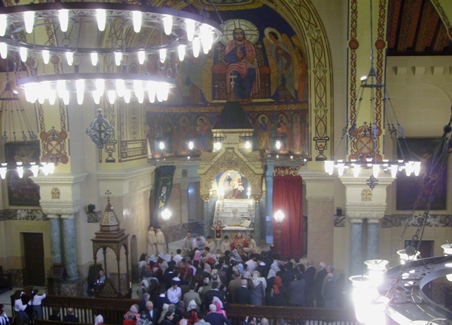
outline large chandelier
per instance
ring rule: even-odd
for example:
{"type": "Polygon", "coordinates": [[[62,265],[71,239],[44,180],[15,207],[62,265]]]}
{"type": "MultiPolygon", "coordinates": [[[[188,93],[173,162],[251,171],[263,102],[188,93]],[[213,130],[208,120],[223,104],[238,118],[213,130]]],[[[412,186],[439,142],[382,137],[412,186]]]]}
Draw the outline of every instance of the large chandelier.
{"type": "MultiPolygon", "coordinates": [[[[8,143],[20,143],[31,146],[39,141],[32,125],[22,104],[17,92],[12,89],[9,77],[9,73],[7,73],[5,88],[0,95],[0,114],[2,122],[2,141],[4,149],[8,143]]],[[[20,179],[25,175],[33,174],[34,178],[38,176],[39,172],[46,176],[54,172],[55,166],[53,162],[48,162],[30,161],[26,160],[25,162],[21,161],[17,161],[14,163],[0,162],[0,178],[4,180],[8,173],[16,173],[20,179]]]]}
{"type": "Polygon", "coordinates": [[[2,9],[0,16],[0,56],[5,59],[12,55],[19,67],[25,63],[31,72],[27,75],[18,72],[17,85],[24,89],[27,101],[43,103],[47,100],[52,105],[58,97],[69,105],[72,92],[76,94],[77,102],[82,105],[86,92],[90,92],[97,105],[102,97],[112,103],[118,98],[123,98],[127,104],[134,96],[141,104],[146,97],[150,102],[167,100],[170,89],[175,86],[176,70],[176,62],[183,60],[187,50],[191,50],[196,58],[201,50],[206,54],[222,36],[221,27],[205,16],[177,10],[140,4],[97,2],[48,2],[35,4],[10,6],[2,9]]]}
{"type": "MultiPolygon", "coordinates": [[[[348,139],[345,149],[345,159],[328,160],[324,161],[325,172],[332,176],[336,169],[339,176],[343,176],[347,170],[351,170],[355,179],[363,169],[371,170],[372,174],[366,183],[372,190],[378,183],[378,177],[381,171],[390,172],[392,177],[396,179],[397,173],[404,170],[407,176],[414,175],[419,176],[421,165],[420,161],[413,160],[405,138],[404,130],[397,118],[391,103],[388,98],[384,83],[376,72],[374,65],[374,51],[372,15],[372,1],[370,1],[370,69],[368,74],[362,77],[358,95],[356,99],[356,112],[351,118],[347,113],[347,122],[342,131],[341,139],[337,147],[338,148],[344,139],[348,139]],[[386,123],[388,127],[386,130],[399,149],[402,159],[391,160],[385,159],[381,153],[382,145],[381,141],[384,133],[386,123]],[[364,93],[367,89],[370,93],[366,94],[370,100],[369,107],[369,120],[360,125],[356,124],[363,105],[364,93]],[[377,116],[384,116],[384,119],[377,120],[377,116]]],[[[333,159],[336,152],[337,148],[333,154],[333,159]]]]}

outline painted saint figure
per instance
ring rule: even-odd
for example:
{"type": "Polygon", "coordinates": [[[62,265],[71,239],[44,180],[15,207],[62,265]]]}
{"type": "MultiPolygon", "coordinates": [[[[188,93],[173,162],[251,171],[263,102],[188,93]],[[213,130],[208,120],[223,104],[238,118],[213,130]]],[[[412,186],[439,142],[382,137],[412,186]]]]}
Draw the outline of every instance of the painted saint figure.
{"type": "Polygon", "coordinates": [[[227,78],[226,82],[228,95],[233,90],[236,96],[244,102],[251,102],[252,98],[251,96],[258,93],[260,88],[260,78],[255,47],[251,42],[246,39],[244,30],[240,28],[235,28],[233,31],[233,35],[234,39],[227,44],[225,50],[224,59],[227,64],[227,78]]]}
{"type": "Polygon", "coordinates": [[[263,115],[262,115],[259,120],[258,129],[258,145],[259,149],[263,149],[267,151],[268,152],[270,148],[270,140],[269,127],[267,121],[267,117],[263,115]]]}

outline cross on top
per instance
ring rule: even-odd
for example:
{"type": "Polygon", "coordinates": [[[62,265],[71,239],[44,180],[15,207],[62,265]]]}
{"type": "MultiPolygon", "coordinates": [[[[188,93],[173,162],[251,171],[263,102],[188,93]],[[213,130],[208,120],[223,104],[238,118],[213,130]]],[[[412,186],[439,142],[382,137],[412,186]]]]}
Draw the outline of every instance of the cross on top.
{"type": "Polygon", "coordinates": [[[105,192],[105,195],[107,196],[108,202],[110,199],[110,197],[112,193],[108,190],[105,192]]]}

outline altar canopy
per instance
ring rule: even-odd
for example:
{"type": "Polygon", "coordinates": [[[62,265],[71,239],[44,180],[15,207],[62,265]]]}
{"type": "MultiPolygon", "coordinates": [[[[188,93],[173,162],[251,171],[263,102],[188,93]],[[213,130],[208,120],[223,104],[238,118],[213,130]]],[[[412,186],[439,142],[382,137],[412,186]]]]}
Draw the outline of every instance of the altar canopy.
{"type": "Polygon", "coordinates": [[[273,213],[280,210],[284,213],[285,217],[281,225],[278,225],[273,218],[273,234],[276,246],[281,245],[276,249],[284,256],[289,256],[294,258],[303,256],[303,208],[302,185],[302,179],[298,172],[299,168],[281,167],[275,167],[273,175],[273,213]],[[281,230],[280,238],[277,239],[276,232],[279,226],[281,230]]]}

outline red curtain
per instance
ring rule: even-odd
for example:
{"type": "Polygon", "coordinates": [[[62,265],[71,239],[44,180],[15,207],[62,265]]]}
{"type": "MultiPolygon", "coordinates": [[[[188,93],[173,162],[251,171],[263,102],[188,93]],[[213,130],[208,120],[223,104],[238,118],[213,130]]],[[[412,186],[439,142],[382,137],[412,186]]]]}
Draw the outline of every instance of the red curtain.
{"type": "Polygon", "coordinates": [[[285,217],[281,224],[277,224],[273,218],[273,228],[274,244],[276,248],[283,256],[287,256],[295,258],[303,256],[303,210],[302,187],[302,177],[298,174],[299,168],[281,167],[275,167],[273,175],[273,216],[279,209],[284,213],[285,217]],[[277,230],[281,229],[280,237],[277,239],[277,230]]]}

